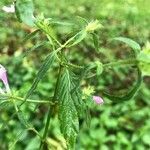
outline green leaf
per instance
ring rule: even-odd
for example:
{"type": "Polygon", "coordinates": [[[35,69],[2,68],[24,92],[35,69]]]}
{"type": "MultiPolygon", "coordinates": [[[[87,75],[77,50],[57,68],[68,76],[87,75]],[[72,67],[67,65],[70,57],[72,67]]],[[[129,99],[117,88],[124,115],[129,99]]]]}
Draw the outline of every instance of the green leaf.
{"type": "Polygon", "coordinates": [[[85,30],[81,30],[83,31],[78,32],[69,43],[67,46],[70,47],[77,45],[79,43],[86,37],[87,33],[85,30]]]}
{"type": "Polygon", "coordinates": [[[139,89],[141,85],[143,77],[142,79],[142,76],[141,72],[138,68],[138,78],[135,85],[134,86],[131,91],[130,91],[124,95],[120,96],[111,95],[105,92],[103,93],[104,95],[105,96],[109,99],[113,101],[115,103],[126,101],[127,101],[134,97],[135,95],[139,89]]]}
{"type": "Polygon", "coordinates": [[[27,93],[25,99],[25,100],[33,93],[41,79],[43,78],[53,63],[56,57],[57,56],[55,56],[57,51],[54,51],[52,52],[47,56],[39,70],[36,77],[35,78],[31,87],[27,93]]]}
{"type": "Polygon", "coordinates": [[[138,63],[138,67],[139,67],[141,71],[143,76],[150,76],[150,63],[142,62],[142,61],[138,63]]]}
{"type": "Polygon", "coordinates": [[[83,113],[83,108],[84,104],[82,98],[82,92],[80,84],[81,80],[81,76],[79,75],[77,75],[70,71],[70,74],[71,78],[70,76],[71,82],[71,94],[70,92],[71,96],[71,97],[73,101],[75,106],[78,113],[78,117],[80,117],[81,113],[83,113]]]}
{"type": "Polygon", "coordinates": [[[23,42],[26,42],[28,40],[34,38],[32,37],[36,37],[35,36],[39,31],[40,33],[40,29],[38,29],[34,31],[27,35],[23,40],[23,42]]]}
{"type": "Polygon", "coordinates": [[[67,143],[68,149],[73,150],[75,146],[76,138],[77,135],[79,131],[79,126],[78,113],[78,109],[81,101],[78,91],[77,93],[78,86],[74,83],[76,82],[72,83],[73,78],[71,74],[68,69],[65,68],[60,79],[59,86],[59,91],[58,95],[59,103],[59,118],[61,127],[61,131],[65,138],[67,143]],[[73,91],[74,89],[74,93],[73,91]]]}
{"type": "Polygon", "coordinates": [[[99,52],[99,39],[97,35],[98,34],[92,33],[93,37],[93,40],[95,48],[96,51],[99,52]]]}
{"type": "Polygon", "coordinates": [[[21,110],[20,109],[17,113],[19,121],[20,121],[22,125],[23,125],[27,128],[30,127],[30,126],[25,116],[21,110]]]}
{"type": "Polygon", "coordinates": [[[25,52],[23,55],[23,57],[27,56],[27,55],[38,48],[40,48],[45,46],[50,43],[48,41],[44,41],[44,42],[39,43],[35,45],[31,48],[26,51],[25,52]]]}
{"type": "Polygon", "coordinates": [[[150,76],[150,43],[149,42],[147,43],[146,44],[142,51],[138,54],[137,58],[138,62],[138,65],[141,70],[143,76],[150,76]]]}
{"type": "Polygon", "coordinates": [[[23,136],[27,134],[27,130],[26,129],[20,132],[20,133],[15,136],[17,137],[14,137],[14,141],[9,145],[9,150],[15,150],[16,148],[15,147],[17,143],[18,142],[23,138],[21,137],[25,137],[23,136]]]}
{"type": "Polygon", "coordinates": [[[133,49],[136,56],[137,56],[138,53],[140,53],[141,48],[139,44],[133,40],[129,38],[121,37],[118,37],[111,39],[114,40],[120,41],[126,44],[133,49]]]}
{"type": "Polygon", "coordinates": [[[52,19],[51,21],[50,19],[50,24],[54,24],[64,26],[73,26],[74,24],[70,22],[68,22],[57,20],[52,19]]]}
{"type": "Polygon", "coordinates": [[[19,21],[24,23],[30,26],[34,26],[34,19],[33,12],[34,10],[32,0],[17,0],[15,3],[15,9],[16,15],[19,21]]]}
{"type": "Polygon", "coordinates": [[[7,109],[10,104],[9,101],[5,100],[1,101],[0,99],[0,110],[7,107],[7,109]]]}
{"type": "Polygon", "coordinates": [[[95,61],[97,69],[96,70],[96,75],[98,76],[102,74],[103,70],[103,64],[101,62],[97,61],[95,61]]]}
{"type": "Polygon", "coordinates": [[[0,100],[8,100],[9,99],[9,95],[5,94],[0,94],[0,100]]]}

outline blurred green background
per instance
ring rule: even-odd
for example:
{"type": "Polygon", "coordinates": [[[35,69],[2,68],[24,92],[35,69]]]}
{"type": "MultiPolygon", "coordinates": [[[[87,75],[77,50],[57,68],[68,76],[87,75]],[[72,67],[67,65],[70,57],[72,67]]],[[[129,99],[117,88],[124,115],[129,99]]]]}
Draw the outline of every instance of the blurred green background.
{"type": "MultiPolygon", "coordinates": [[[[142,46],[144,46],[147,41],[150,41],[150,0],[62,0],[42,0],[34,0],[35,10],[35,14],[44,13],[46,17],[56,18],[61,21],[71,21],[75,19],[79,16],[86,18],[88,20],[98,19],[102,23],[104,27],[99,33],[100,51],[102,52],[98,54],[95,51],[90,39],[84,40],[80,45],[75,48],[70,50],[70,60],[76,63],[86,62],[94,60],[97,58],[104,62],[108,62],[112,60],[129,58],[132,50],[123,44],[110,42],[109,39],[118,36],[122,36],[132,38],[142,46]]],[[[101,106],[91,106],[91,125],[87,126],[81,118],[81,130],[77,142],[77,150],[150,150],[150,79],[145,76],[141,89],[134,99],[123,103],[113,104],[104,97],[105,103],[101,106]]],[[[0,64],[3,64],[7,69],[11,89],[22,97],[26,94],[42,62],[42,61],[49,52],[48,47],[39,48],[27,57],[22,60],[21,56],[24,52],[36,44],[46,39],[44,35],[40,34],[33,39],[23,43],[23,38],[34,29],[22,24],[18,23],[15,14],[2,11],[2,7],[5,5],[9,5],[13,2],[10,0],[0,0],[0,64]]],[[[11,103],[4,105],[0,105],[0,149],[3,150],[10,148],[17,150],[36,150],[39,146],[39,140],[37,136],[30,131],[27,132],[23,126],[18,120],[16,116],[9,118],[15,111],[11,103]],[[5,128],[1,127],[5,122],[5,128]]],[[[116,68],[112,70],[106,70],[100,77],[88,82],[91,86],[96,86],[95,90],[97,95],[101,95],[101,91],[104,89],[112,93],[121,93],[131,88],[132,84],[134,84],[135,74],[132,68],[116,68]]],[[[22,109],[30,123],[34,125],[36,129],[42,133],[45,119],[44,117],[47,111],[48,107],[47,105],[38,105],[27,103],[22,108],[22,109]]],[[[50,69],[47,75],[40,83],[32,96],[33,99],[49,99],[52,95],[57,73],[57,64],[54,64],[54,69],[50,69]]],[[[48,141],[49,149],[56,150],[63,150],[64,141],[61,134],[60,134],[57,116],[52,119],[48,141]]],[[[53,30],[54,34],[63,41],[71,34],[71,27],[54,27],[53,30]]]]}

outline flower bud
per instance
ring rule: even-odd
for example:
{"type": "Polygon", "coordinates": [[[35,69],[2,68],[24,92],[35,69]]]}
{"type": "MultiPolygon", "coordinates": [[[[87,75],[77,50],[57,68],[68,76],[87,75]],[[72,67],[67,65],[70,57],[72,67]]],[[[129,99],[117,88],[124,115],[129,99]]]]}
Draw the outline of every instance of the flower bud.
{"type": "Polygon", "coordinates": [[[138,63],[138,65],[141,71],[144,76],[150,76],[150,44],[148,41],[145,46],[142,51],[141,51],[137,57],[138,63]]]}
{"type": "MultiPolygon", "coordinates": [[[[6,70],[0,63],[0,79],[3,83],[5,87],[7,93],[10,93],[11,92],[9,86],[7,76],[6,70]]],[[[1,92],[2,94],[2,90],[1,88],[1,92]]]]}
{"type": "Polygon", "coordinates": [[[104,102],[102,98],[98,96],[93,96],[93,100],[94,100],[96,104],[103,104],[104,102]]]}
{"type": "Polygon", "coordinates": [[[102,24],[100,24],[98,20],[94,20],[96,21],[92,21],[89,23],[88,24],[85,29],[87,32],[92,32],[99,29],[103,27],[102,24]]]}

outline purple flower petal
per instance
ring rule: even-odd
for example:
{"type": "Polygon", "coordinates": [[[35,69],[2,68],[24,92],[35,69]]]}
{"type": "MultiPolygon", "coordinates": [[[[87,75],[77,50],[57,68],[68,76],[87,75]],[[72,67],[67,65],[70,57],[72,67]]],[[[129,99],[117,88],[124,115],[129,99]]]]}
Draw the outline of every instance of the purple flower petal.
{"type": "Polygon", "coordinates": [[[95,104],[103,104],[104,102],[102,98],[98,96],[93,96],[93,100],[97,103],[95,104]]]}
{"type": "Polygon", "coordinates": [[[10,90],[8,82],[6,69],[0,64],[0,80],[2,80],[2,81],[5,86],[6,92],[9,93],[10,93],[10,90]]]}

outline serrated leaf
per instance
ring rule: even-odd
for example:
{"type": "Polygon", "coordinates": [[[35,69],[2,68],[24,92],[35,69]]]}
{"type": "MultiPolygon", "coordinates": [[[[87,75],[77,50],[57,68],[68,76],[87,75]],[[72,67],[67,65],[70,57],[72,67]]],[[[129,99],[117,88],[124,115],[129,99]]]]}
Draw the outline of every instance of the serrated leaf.
{"type": "Polygon", "coordinates": [[[33,93],[37,86],[40,81],[45,75],[55,60],[56,56],[55,58],[56,52],[57,51],[54,51],[52,52],[47,56],[39,70],[36,77],[35,76],[34,82],[33,82],[31,87],[27,93],[25,99],[25,100],[33,93]]]}
{"type": "Polygon", "coordinates": [[[135,85],[134,86],[131,91],[130,91],[124,95],[123,96],[119,96],[111,95],[107,93],[104,92],[104,96],[105,96],[109,99],[115,103],[127,101],[134,97],[137,92],[139,89],[141,85],[143,77],[142,79],[142,75],[141,72],[138,68],[138,78],[135,85]]]}
{"type": "Polygon", "coordinates": [[[33,5],[32,0],[17,0],[15,3],[15,9],[16,15],[19,21],[24,23],[30,26],[34,26],[34,18],[33,13],[34,9],[33,5]]]}
{"type": "Polygon", "coordinates": [[[38,29],[28,34],[23,40],[23,42],[26,42],[28,40],[34,38],[32,37],[36,37],[35,36],[39,31],[40,33],[40,29],[38,29]]]}
{"type": "Polygon", "coordinates": [[[88,21],[84,18],[80,16],[76,16],[75,20],[74,21],[76,25],[78,25],[79,28],[85,28],[85,27],[88,23],[88,21]]]}
{"type": "Polygon", "coordinates": [[[97,35],[98,34],[92,33],[94,45],[96,51],[99,52],[99,39],[97,35]]]}
{"type": "Polygon", "coordinates": [[[129,38],[121,37],[117,37],[112,39],[113,40],[115,40],[123,42],[133,49],[136,56],[137,56],[138,53],[140,53],[141,48],[139,44],[133,40],[129,38]]]}
{"type": "Polygon", "coordinates": [[[84,105],[82,98],[82,92],[80,84],[81,80],[81,76],[79,75],[77,75],[72,72],[70,72],[71,79],[70,77],[71,81],[71,94],[70,92],[71,96],[71,97],[73,101],[75,106],[78,113],[78,117],[80,117],[81,113],[83,113],[83,109],[82,109],[84,105]]]}
{"type": "Polygon", "coordinates": [[[68,149],[73,150],[75,145],[76,139],[76,137],[79,131],[79,124],[78,115],[78,111],[76,106],[79,105],[77,101],[81,101],[78,99],[80,99],[77,95],[77,91],[74,93],[72,93],[72,91],[74,88],[75,84],[72,85],[72,78],[70,73],[68,69],[65,68],[60,79],[59,86],[59,91],[58,95],[59,103],[59,118],[61,127],[61,131],[63,134],[65,138],[67,143],[68,149]]]}
{"type": "Polygon", "coordinates": [[[79,43],[86,37],[87,33],[85,30],[83,30],[81,31],[74,36],[74,37],[67,46],[70,47],[77,45],[79,43]]]}

